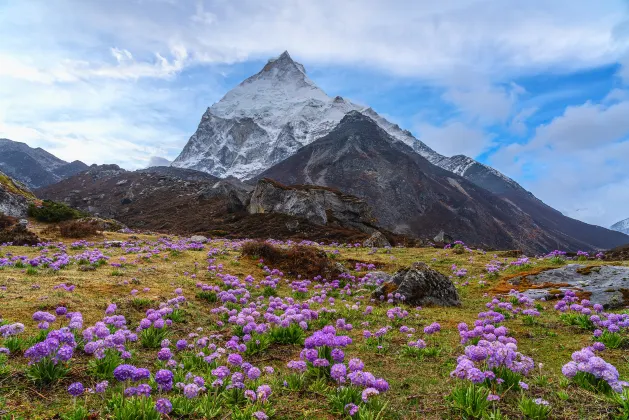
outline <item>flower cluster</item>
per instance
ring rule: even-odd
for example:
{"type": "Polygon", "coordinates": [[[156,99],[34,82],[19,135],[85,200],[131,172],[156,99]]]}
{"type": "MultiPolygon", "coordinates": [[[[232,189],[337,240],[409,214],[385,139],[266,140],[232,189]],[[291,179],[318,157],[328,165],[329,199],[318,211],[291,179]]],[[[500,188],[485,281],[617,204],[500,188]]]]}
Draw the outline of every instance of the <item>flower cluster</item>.
{"type": "MultiPolygon", "coordinates": [[[[562,367],[562,373],[569,378],[575,378],[580,372],[592,375],[596,378],[606,382],[615,392],[622,392],[624,388],[629,386],[629,383],[620,380],[618,371],[614,366],[604,360],[596,354],[597,350],[594,346],[587,347],[572,354],[572,360],[562,367]]],[[[598,345],[599,351],[605,348],[598,345]]]]}
{"type": "Polygon", "coordinates": [[[29,364],[37,363],[46,358],[51,359],[55,364],[59,362],[66,362],[70,360],[76,347],[75,337],[69,329],[64,327],[58,330],[53,330],[48,333],[45,340],[34,345],[25,351],[24,355],[29,359],[29,364]]]}

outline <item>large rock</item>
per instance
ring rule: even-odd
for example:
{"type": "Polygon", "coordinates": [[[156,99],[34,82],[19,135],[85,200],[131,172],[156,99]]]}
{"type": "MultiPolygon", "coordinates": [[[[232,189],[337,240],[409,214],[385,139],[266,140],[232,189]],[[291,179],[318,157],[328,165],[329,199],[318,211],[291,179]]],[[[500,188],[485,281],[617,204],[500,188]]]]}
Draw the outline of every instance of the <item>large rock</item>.
{"type": "Polygon", "coordinates": [[[304,218],[313,223],[321,225],[336,224],[346,227],[351,227],[370,234],[377,231],[373,226],[376,222],[366,202],[354,196],[344,194],[339,191],[329,188],[310,185],[286,186],[270,179],[261,179],[252,194],[248,208],[249,214],[264,213],[281,213],[304,218]]]}
{"type": "Polygon", "coordinates": [[[432,269],[423,263],[415,263],[409,268],[402,269],[395,273],[391,279],[383,284],[374,291],[374,297],[381,299],[387,299],[389,294],[400,295],[399,300],[412,305],[421,306],[433,305],[438,306],[460,306],[460,302],[458,294],[454,285],[446,276],[432,269]]]}
{"type": "Polygon", "coordinates": [[[364,241],[363,244],[364,247],[379,248],[389,247],[391,246],[389,242],[385,236],[381,232],[377,231],[371,235],[371,237],[364,241]]]}
{"type": "Polygon", "coordinates": [[[451,243],[453,242],[453,238],[452,237],[448,235],[442,230],[435,236],[433,240],[437,243],[451,243]]]}
{"type": "Polygon", "coordinates": [[[201,196],[205,198],[218,197],[225,197],[228,201],[227,208],[229,212],[235,212],[245,210],[249,203],[251,194],[254,188],[252,186],[242,182],[235,178],[232,177],[218,181],[209,188],[202,189],[201,196]]]}

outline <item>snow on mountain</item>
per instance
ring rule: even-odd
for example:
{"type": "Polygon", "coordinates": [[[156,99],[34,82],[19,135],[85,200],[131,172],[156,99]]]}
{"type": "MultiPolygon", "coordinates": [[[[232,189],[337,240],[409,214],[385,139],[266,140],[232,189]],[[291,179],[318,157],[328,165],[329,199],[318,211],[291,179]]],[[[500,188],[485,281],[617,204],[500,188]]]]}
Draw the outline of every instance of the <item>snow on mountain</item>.
{"type": "Polygon", "coordinates": [[[624,233],[629,235],[629,218],[626,219],[618,222],[614,224],[610,227],[610,229],[624,233]]]}
{"type": "Polygon", "coordinates": [[[206,172],[219,177],[234,176],[241,179],[251,178],[292,155],[300,148],[329,133],[349,111],[358,111],[371,118],[392,137],[410,146],[418,153],[437,166],[465,177],[467,171],[485,170],[492,173],[486,176],[497,178],[516,189],[522,189],[517,183],[504,175],[466,156],[444,157],[414,137],[411,133],[390,122],[368,107],[363,107],[339,96],[333,98],[329,96],[309,79],[303,66],[292,60],[287,51],[275,59],[271,59],[260,72],[244,81],[225,95],[221,100],[207,109],[196,132],[172,165],[206,172]]]}

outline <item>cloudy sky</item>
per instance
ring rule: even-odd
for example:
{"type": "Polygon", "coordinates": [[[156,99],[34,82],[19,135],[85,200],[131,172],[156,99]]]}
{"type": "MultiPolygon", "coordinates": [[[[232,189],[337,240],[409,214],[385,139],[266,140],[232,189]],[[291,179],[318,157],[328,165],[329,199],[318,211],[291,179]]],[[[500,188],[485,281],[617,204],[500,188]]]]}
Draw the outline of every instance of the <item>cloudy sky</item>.
{"type": "Polygon", "coordinates": [[[240,81],[259,70],[268,59],[286,50],[306,67],[311,78],[331,95],[340,95],[370,106],[445,155],[468,154],[512,177],[544,201],[568,215],[592,223],[607,225],[629,216],[629,0],[453,0],[436,2],[431,0],[49,0],[0,0],[0,136],[44,148],[66,160],[80,159],[87,163],[116,163],[130,169],[176,157],[196,127],[204,110],[240,81]]]}

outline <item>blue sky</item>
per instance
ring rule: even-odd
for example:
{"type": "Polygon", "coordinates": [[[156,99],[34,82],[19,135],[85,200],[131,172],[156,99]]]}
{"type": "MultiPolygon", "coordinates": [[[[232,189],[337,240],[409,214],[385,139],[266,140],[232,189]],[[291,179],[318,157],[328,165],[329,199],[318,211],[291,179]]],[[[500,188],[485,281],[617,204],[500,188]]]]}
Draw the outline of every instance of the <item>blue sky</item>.
{"type": "Polygon", "coordinates": [[[411,132],[443,155],[467,154],[504,172],[549,204],[572,217],[606,226],[629,215],[629,2],[625,0],[581,1],[553,0],[452,0],[443,2],[402,0],[320,0],[315,2],[295,0],[82,0],[26,1],[0,0],[0,136],[42,147],[67,160],[81,159],[87,163],[117,163],[129,169],[147,166],[154,157],[174,159],[194,131],[204,110],[231,88],[261,68],[267,59],[288,50],[293,58],[304,64],[311,78],[330,95],[340,95],[369,106],[411,132]]]}

